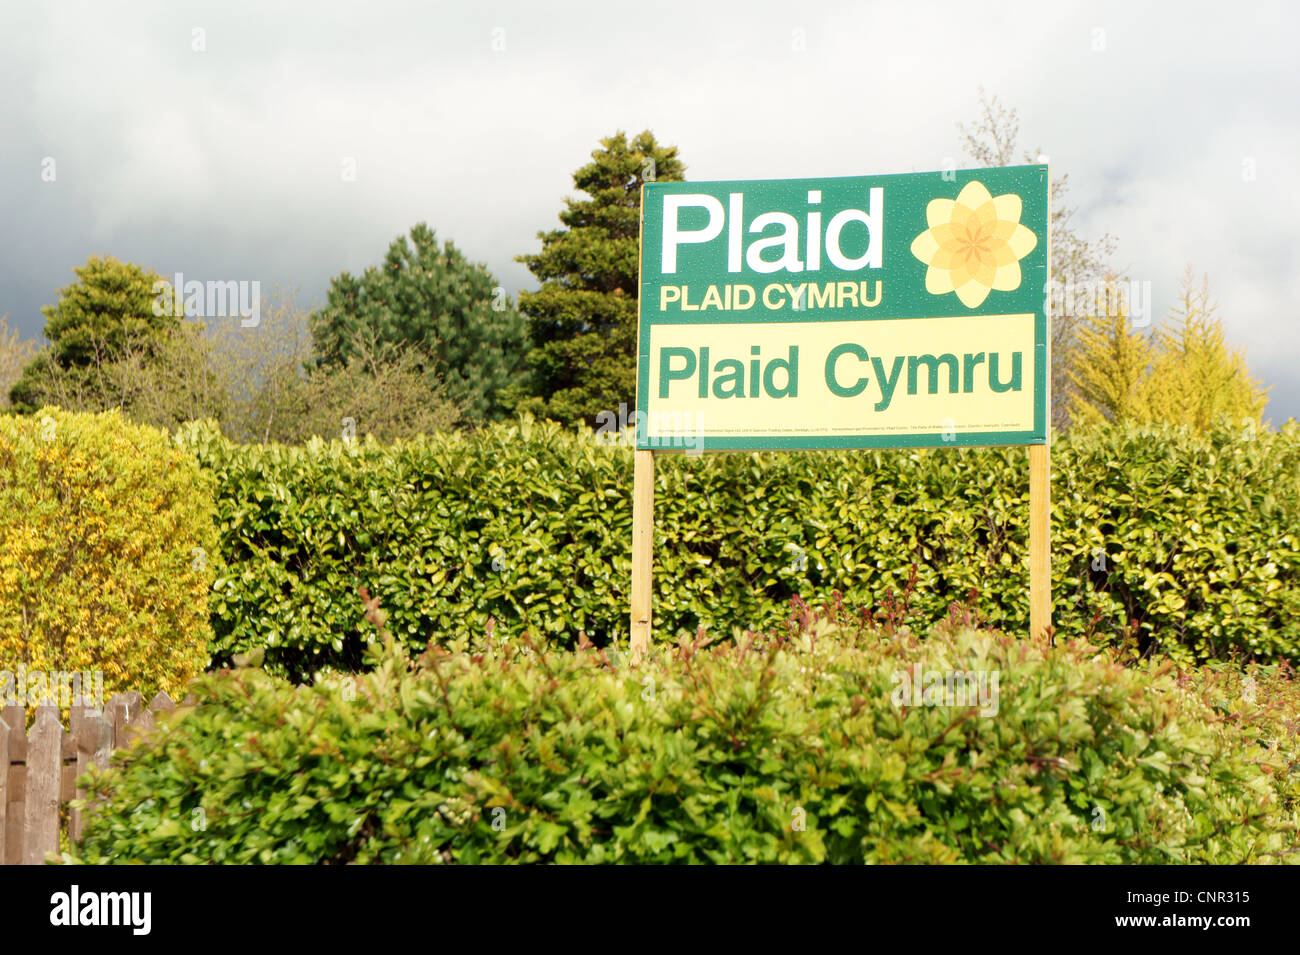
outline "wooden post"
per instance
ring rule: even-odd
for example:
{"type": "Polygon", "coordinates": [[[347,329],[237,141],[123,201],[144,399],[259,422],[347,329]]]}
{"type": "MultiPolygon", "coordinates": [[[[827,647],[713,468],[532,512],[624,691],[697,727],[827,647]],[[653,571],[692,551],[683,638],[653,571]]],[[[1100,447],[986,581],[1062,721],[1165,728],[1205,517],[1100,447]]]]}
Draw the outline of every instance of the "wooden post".
{"type": "Polygon", "coordinates": [[[9,747],[10,731],[0,709],[0,865],[5,865],[7,861],[6,849],[7,835],[7,811],[9,803],[8,785],[9,775],[9,747]]]}
{"type": "MultiPolygon", "coordinates": [[[[99,710],[83,709],[76,729],[77,763],[77,776],[84,775],[93,764],[101,770],[109,767],[114,742],[114,733],[111,721],[99,710]]],[[[71,837],[73,841],[80,841],[85,820],[81,812],[74,811],[71,818],[71,837]]],[[[78,789],[75,793],[76,799],[85,799],[88,795],[86,790],[78,789]]]]}
{"type": "Polygon", "coordinates": [[[126,748],[129,744],[129,727],[143,709],[143,696],[137,691],[130,691],[117,694],[108,700],[105,706],[104,714],[112,724],[114,736],[113,745],[117,748],[126,748]]]}
{"type": "MultiPolygon", "coordinates": [[[[83,703],[70,706],[68,735],[73,744],[75,761],[73,767],[74,777],[78,778],[89,769],[88,753],[84,749],[83,740],[86,734],[89,717],[94,711],[83,703]]],[[[69,835],[71,842],[79,841],[83,822],[82,814],[73,808],[69,814],[69,835]]],[[[74,786],[71,799],[84,799],[85,791],[74,786]]]]}
{"type": "Polygon", "coordinates": [[[632,574],[630,630],[630,649],[633,660],[638,659],[649,649],[652,624],[652,570],[654,490],[654,452],[649,450],[636,450],[634,460],[632,559],[632,574]]]}
{"type": "Polygon", "coordinates": [[[4,843],[5,853],[0,860],[0,864],[11,865],[20,865],[22,861],[24,814],[24,803],[26,796],[27,774],[26,765],[28,752],[26,730],[26,712],[24,707],[19,705],[8,705],[0,713],[9,729],[8,759],[6,764],[0,765],[0,772],[8,773],[4,796],[7,801],[5,817],[6,830],[4,843]]]}
{"type": "Polygon", "coordinates": [[[1050,521],[1050,433],[1047,444],[1029,446],[1030,495],[1030,633],[1036,637],[1042,635],[1051,622],[1050,521]]]}
{"type": "MultiPolygon", "coordinates": [[[[1045,353],[1043,357],[1045,392],[1043,399],[1046,417],[1044,445],[1029,445],[1030,497],[1030,634],[1035,637],[1041,636],[1051,623],[1050,516],[1050,451],[1052,424],[1052,319],[1051,273],[1052,258],[1050,225],[1044,238],[1046,245],[1046,270],[1044,284],[1045,353]]],[[[1049,184],[1047,222],[1051,223],[1051,197],[1049,184]]],[[[1050,168],[1046,175],[1050,185],[1050,168]]]]}
{"type": "Polygon", "coordinates": [[[59,805],[62,771],[62,747],[63,731],[57,706],[43,705],[38,708],[29,737],[27,760],[27,786],[23,835],[23,865],[43,865],[48,853],[59,851],[59,805]]]}
{"type": "Polygon", "coordinates": [[[153,713],[172,712],[175,708],[175,704],[169,695],[164,691],[159,691],[149,703],[147,708],[153,713]]]}

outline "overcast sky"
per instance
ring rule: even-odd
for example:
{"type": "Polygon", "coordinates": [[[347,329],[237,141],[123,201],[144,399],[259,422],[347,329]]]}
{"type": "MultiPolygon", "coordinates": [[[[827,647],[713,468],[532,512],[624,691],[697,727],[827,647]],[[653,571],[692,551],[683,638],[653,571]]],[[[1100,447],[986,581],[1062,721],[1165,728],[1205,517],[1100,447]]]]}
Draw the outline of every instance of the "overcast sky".
{"type": "Polygon", "coordinates": [[[0,313],[31,337],[44,327],[40,313],[89,255],[105,253],[186,278],[260,280],[264,288],[299,287],[302,305],[322,300],[331,275],[379,262],[388,243],[421,219],[491,268],[511,293],[536,284],[513,256],[537,249],[536,231],[552,228],[573,174],[605,134],[646,129],[680,149],[691,179],[769,178],[921,171],[963,164],[956,124],[976,118],[980,86],[1020,111],[1023,145],[1049,154],[1054,174],[1069,173],[1076,225],[1086,236],[1109,232],[1120,241],[1114,264],[1152,285],[1156,313],[1165,314],[1185,266],[1208,274],[1231,340],[1245,347],[1252,370],[1274,386],[1267,415],[1276,423],[1300,414],[1300,336],[1295,329],[1300,295],[1300,70],[1296,67],[1300,17],[1294,4],[975,3],[744,3],[324,2],[69,2],[0,5],[0,313]],[[342,163],[355,159],[356,182],[343,181],[342,163]],[[55,181],[41,180],[46,157],[54,158],[55,181]]]}

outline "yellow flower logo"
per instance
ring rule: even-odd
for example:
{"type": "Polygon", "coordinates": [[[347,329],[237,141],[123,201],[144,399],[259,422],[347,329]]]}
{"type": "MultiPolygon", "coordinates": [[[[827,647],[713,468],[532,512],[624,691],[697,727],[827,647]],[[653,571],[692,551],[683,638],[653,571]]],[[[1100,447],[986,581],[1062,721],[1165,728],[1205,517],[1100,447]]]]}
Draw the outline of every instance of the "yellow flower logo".
{"type": "Polygon", "coordinates": [[[1037,244],[1036,234],[1018,221],[1022,211],[1022,199],[1012,192],[994,198],[982,183],[972,180],[963,187],[956,199],[933,199],[927,206],[928,229],[917,236],[910,247],[913,255],[927,266],[926,287],[931,294],[939,295],[954,292],[962,303],[972,309],[982,304],[991,290],[1012,291],[1019,287],[1022,277],[1019,263],[1037,244]]]}

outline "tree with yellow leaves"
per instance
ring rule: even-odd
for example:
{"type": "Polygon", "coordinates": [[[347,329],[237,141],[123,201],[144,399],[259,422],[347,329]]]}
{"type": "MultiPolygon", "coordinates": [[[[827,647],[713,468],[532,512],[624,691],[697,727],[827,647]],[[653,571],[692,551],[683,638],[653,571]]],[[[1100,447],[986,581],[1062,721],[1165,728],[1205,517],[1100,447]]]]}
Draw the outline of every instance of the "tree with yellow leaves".
{"type": "Polygon", "coordinates": [[[1237,425],[1248,421],[1260,426],[1268,397],[1261,381],[1250,375],[1243,349],[1229,346],[1205,277],[1196,285],[1190,267],[1181,281],[1179,298],[1170,314],[1168,326],[1158,330],[1155,337],[1155,358],[1144,388],[1149,418],[1187,424],[1199,431],[1205,431],[1224,418],[1237,425]]]}
{"type": "Polygon", "coordinates": [[[1222,420],[1261,426],[1268,390],[1248,372],[1243,349],[1230,347],[1205,277],[1197,284],[1189,267],[1181,281],[1179,299],[1170,313],[1168,324],[1148,337],[1130,329],[1127,312],[1118,294],[1107,298],[1112,307],[1097,308],[1080,323],[1078,355],[1069,373],[1075,387],[1071,405],[1072,419],[1079,423],[1164,421],[1206,431],[1222,420]]]}
{"type": "Polygon", "coordinates": [[[1077,344],[1074,359],[1067,373],[1072,382],[1070,413],[1073,423],[1095,424],[1107,421],[1146,420],[1144,383],[1152,362],[1153,346],[1147,337],[1130,329],[1128,312],[1116,277],[1111,275],[1106,280],[1104,302],[1100,296],[1088,315],[1082,316],[1075,330],[1077,344]]]}

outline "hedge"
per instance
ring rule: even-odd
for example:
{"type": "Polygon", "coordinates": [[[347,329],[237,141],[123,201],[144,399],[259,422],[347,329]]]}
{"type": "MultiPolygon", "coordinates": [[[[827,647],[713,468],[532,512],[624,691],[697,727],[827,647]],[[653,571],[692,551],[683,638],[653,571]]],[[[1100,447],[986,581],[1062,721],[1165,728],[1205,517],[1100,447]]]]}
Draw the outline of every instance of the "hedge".
{"type": "Polygon", "coordinates": [[[46,675],[100,670],[104,695],[135,689],[150,697],[161,689],[177,695],[208,664],[211,638],[208,598],[219,560],[211,474],[198,469],[192,457],[172,446],[165,431],[126,422],[117,412],[81,415],[47,407],[30,416],[0,416],[0,669],[11,675],[0,679],[0,697],[10,694],[33,703],[45,695],[46,675]],[[23,667],[28,685],[18,686],[23,667]]]}
{"type": "MultiPolygon", "coordinates": [[[[261,646],[271,669],[300,679],[320,667],[359,667],[367,638],[352,608],[359,585],[380,596],[398,638],[417,650],[435,633],[483,629],[491,618],[502,633],[603,645],[626,641],[633,453],[546,424],[523,422],[471,435],[440,435],[389,446],[317,442],[301,447],[231,445],[208,426],[189,426],[178,437],[217,478],[221,550],[230,570],[213,585],[213,650],[218,661],[261,646]]],[[[782,618],[790,596],[841,590],[849,603],[872,604],[912,586],[909,606],[920,626],[973,593],[987,622],[1021,633],[1028,618],[1027,467],[1023,448],[662,456],[656,468],[655,631],[661,640],[704,627],[725,634],[740,626],[769,627],[782,618]]],[[[1224,430],[1201,436],[1171,428],[1075,429],[1053,446],[1053,622],[1061,635],[1083,635],[1188,661],[1233,657],[1300,661],[1300,429],[1290,423],[1280,433],[1224,430]]]]}
{"type": "Polygon", "coordinates": [[[1287,724],[1300,704],[1295,683],[1277,667],[1180,673],[1170,661],[1124,664],[1082,640],[1059,645],[972,629],[959,620],[940,626],[926,639],[805,616],[788,638],[665,647],[633,667],[600,650],[548,651],[511,641],[459,640],[448,652],[434,644],[414,665],[400,646],[373,652],[374,671],[299,687],[250,667],[206,675],[192,687],[196,700],[86,783],[93,808],[80,846],[63,860],[76,863],[681,863],[768,862],[1229,864],[1296,861],[1300,768],[1287,724]],[[917,706],[899,674],[986,673],[978,704],[926,695],[917,706]]]}

